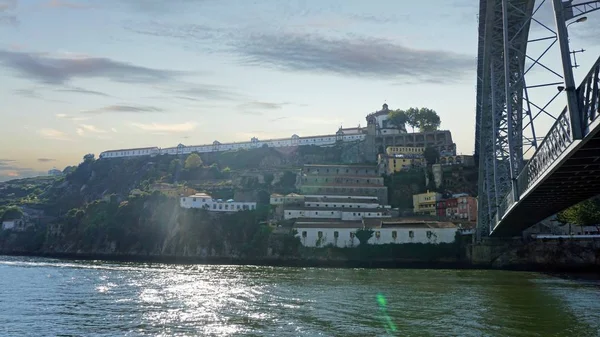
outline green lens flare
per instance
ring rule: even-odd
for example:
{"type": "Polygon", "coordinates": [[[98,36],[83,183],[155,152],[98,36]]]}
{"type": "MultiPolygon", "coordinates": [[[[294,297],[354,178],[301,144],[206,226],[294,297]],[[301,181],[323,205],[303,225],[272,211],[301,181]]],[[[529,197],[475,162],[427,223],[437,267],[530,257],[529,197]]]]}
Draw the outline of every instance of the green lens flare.
{"type": "Polygon", "coordinates": [[[376,295],[376,299],[384,318],[385,322],[385,328],[387,333],[398,331],[395,325],[392,321],[390,316],[388,315],[386,307],[387,305],[387,301],[383,294],[380,293],[376,295]]]}

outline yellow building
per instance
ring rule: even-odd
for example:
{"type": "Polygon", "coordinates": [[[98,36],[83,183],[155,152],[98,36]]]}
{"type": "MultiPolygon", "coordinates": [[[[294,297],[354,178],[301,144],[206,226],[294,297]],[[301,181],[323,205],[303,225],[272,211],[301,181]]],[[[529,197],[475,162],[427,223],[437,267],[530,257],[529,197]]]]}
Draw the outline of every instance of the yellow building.
{"type": "Polygon", "coordinates": [[[386,154],[389,155],[423,155],[425,148],[423,147],[418,147],[398,146],[390,146],[386,148],[386,154]]]}
{"type": "Polygon", "coordinates": [[[416,155],[392,155],[378,154],[378,161],[380,173],[384,173],[389,175],[398,172],[412,168],[417,167],[422,167],[424,163],[423,157],[416,155]]]}
{"type": "Polygon", "coordinates": [[[441,200],[442,196],[440,193],[427,191],[426,193],[417,194],[413,195],[413,201],[414,213],[417,214],[428,215],[435,216],[437,212],[436,207],[437,201],[441,200]]]}

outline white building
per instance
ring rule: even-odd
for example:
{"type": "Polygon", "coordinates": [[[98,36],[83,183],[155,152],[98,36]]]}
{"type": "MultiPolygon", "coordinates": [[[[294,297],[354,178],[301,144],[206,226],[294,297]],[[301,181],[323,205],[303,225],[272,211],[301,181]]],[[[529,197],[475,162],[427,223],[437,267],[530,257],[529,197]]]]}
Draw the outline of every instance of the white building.
{"type": "Polygon", "coordinates": [[[351,196],[324,196],[320,197],[310,196],[306,196],[304,204],[305,207],[313,207],[336,208],[358,208],[362,209],[385,208],[389,208],[389,206],[384,206],[380,205],[378,199],[375,197],[368,197],[370,196],[354,198],[351,196]]]}
{"type": "Polygon", "coordinates": [[[58,176],[62,175],[62,171],[55,168],[54,168],[50,170],[49,169],[48,174],[50,176],[58,176]]]}
{"type": "Polygon", "coordinates": [[[25,222],[21,219],[15,219],[13,220],[6,220],[2,222],[2,230],[8,230],[21,231],[25,229],[25,222]]]}
{"type": "Polygon", "coordinates": [[[283,195],[275,193],[270,195],[270,204],[273,205],[283,205],[284,203],[284,195],[283,195]]]}
{"type": "Polygon", "coordinates": [[[383,104],[382,110],[367,115],[367,119],[370,124],[375,124],[376,131],[378,136],[383,135],[387,135],[400,134],[407,133],[404,125],[398,127],[394,125],[389,119],[389,115],[390,111],[387,104],[383,104]]]}
{"type": "MultiPolygon", "coordinates": [[[[452,223],[432,223],[420,222],[406,223],[381,220],[379,226],[370,227],[374,232],[373,236],[369,239],[368,243],[373,245],[386,244],[427,243],[433,244],[446,243],[450,243],[454,242],[457,229],[452,223]]],[[[340,222],[320,221],[314,220],[312,221],[297,221],[294,227],[303,246],[310,247],[321,247],[331,244],[337,247],[353,247],[358,245],[359,241],[355,236],[356,231],[363,227],[363,222],[340,222]]]]}
{"type": "Polygon", "coordinates": [[[184,154],[217,152],[259,148],[262,147],[287,147],[307,145],[324,146],[330,146],[335,145],[337,141],[346,142],[351,142],[364,140],[366,136],[360,127],[354,128],[340,129],[333,135],[328,135],[301,137],[295,134],[288,138],[260,140],[254,136],[249,142],[244,142],[222,143],[216,140],[212,144],[196,145],[187,146],[180,144],[174,147],[162,148],[154,147],[104,151],[100,154],[100,158],[113,158],[163,154],[173,155],[184,154]]]}
{"type": "Polygon", "coordinates": [[[245,210],[256,210],[256,202],[237,202],[231,199],[224,201],[220,199],[213,199],[210,195],[203,193],[199,193],[186,197],[180,197],[180,206],[183,208],[202,208],[212,212],[233,212],[245,210]]]}
{"type": "Polygon", "coordinates": [[[111,150],[102,152],[99,157],[100,159],[109,158],[131,157],[146,156],[153,156],[157,155],[161,152],[158,147],[147,147],[143,148],[136,148],[115,150],[111,150]]]}
{"type": "Polygon", "coordinates": [[[345,211],[339,209],[327,208],[317,208],[313,207],[307,208],[297,207],[284,210],[284,219],[312,218],[315,219],[337,219],[343,221],[353,221],[360,220],[364,218],[374,218],[391,217],[383,208],[361,209],[357,209],[345,211]]]}

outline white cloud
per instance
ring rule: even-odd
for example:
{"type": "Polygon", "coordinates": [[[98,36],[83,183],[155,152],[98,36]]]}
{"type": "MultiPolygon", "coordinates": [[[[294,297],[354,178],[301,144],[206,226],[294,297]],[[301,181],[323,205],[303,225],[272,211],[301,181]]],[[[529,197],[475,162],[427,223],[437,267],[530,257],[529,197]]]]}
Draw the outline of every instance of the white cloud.
{"type": "Polygon", "coordinates": [[[195,129],[197,125],[193,122],[184,122],[186,123],[174,124],[169,124],[153,123],[147,124],[135,123],[131,123],[131,125],[142,130],[147,131],[155,132],[174,133],[184,132],[191,131],[195,129]]]}
{"type": "Polygon", "coordinates": [[[111,128],[111,131],[115,133],[117,133],[117,130],[115,128],[111,128]]]}
{"type": "Polygon", "coordinates": [[[80,124],[80,126],[83,130],[94,133],[107,133],[107,131],[102,129],[96,128],[94,125],[80,124]]]}
{"type": "Polygon", "coordinates": [[[62,119],[66,119],[74,121],[82,121],[87,119],[89,118],[84,117],[80,117],[67,114],[63,113],[61,113],[54,115],[58,118],[62,119]]]}
{"type": "Polygon", "coordinates": [[[66,133],[54,129],[44,128],[38,131],[40,135],[42,135],[44,138],[58,140],[64,140],[66,141],[71,140],[66,133]]]}
{"type": "Polygon", "coordinates": [[[84,131],[82,128],[78,128],[77,127],[76,132],[79,136],[83,136],[85,132],[84,131]]]}

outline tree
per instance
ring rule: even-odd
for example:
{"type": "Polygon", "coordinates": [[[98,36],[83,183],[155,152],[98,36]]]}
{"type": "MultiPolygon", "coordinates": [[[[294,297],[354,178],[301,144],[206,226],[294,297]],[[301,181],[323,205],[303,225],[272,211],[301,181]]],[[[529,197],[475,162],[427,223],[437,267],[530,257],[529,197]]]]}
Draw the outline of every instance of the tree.
{"type": "Polygon", "coordinates": [[[427,108],[418,108],[412,107],[408,109],[403,111],[406,118],[406,123],[411,126],[413,133],[415,128],[418,128],[420,132],[433,131],[437,130],[441,123],[440,117],[435,110],[427,108]]]}
{"type": "Polygon", "coordinates": [[[436,163],[439,159],[440,155],[439,151],[434,147],[426,147],[424,151],[423,155],[428,165],[432,165],[436,163]]]}
{"type": "Polygon", "coordinates": [[[361,246],[365,245],[365,247],[368,243],[368,240],[373,236],[374,232],[372,229],[368,228],[361,228],[363,229],[358,229],[355,233],[356,238],[359,240],[359,245],[361,246]]]}
{"type": "Polygon", "coordinates": [[[192,153],[186,158],[185,163],[185,169],[194,169],[199,167],[203,164],[201,157],[196,153],[192,153]]]}
{"type": "Polygon", "coordinates": [[[418,122],[419,130],[422,132],[430,131],[434,131],[438,129],[441,123],[440,117],[434,110],[427,108],[420,108],[418,114],[418,118],[419,124],[418,122]]]}
{"type": "Polygon", "coordinates": [[[585,226],[594,226],[600,224],[600,201],[591,199],[587,199],[589,200],[584,201],[562,211],[557,214],[557,220],[564,224],[572,224],[580,226],[583,228],[585,226]]]}
{"type": "Polygon", "coordinates": [[[413,134],[414,132],[415,127],[419,127],[419,121],[418,123],[419,117],[419,109],[417,108],[410,108],[404,111],[404,112],[407,119],[407,123],[412,129],[413,134]]]}
{"type": "Polygon", "coordinates": [[[271,186],[274,180],[274,174],[272,173],[264,173],[263,176],[264,182],[266,186],[271,186]]]}
{"type": "Polygon", "coordinates": [[[401,130],[405,130],[405,123],[406,125],[408,119],[406,113],[402,110],[396,109],[398,110],[393,110],[389,112],[388,116],[388,120],[397,128],[401,130]]]}
{"type": "Polygon", "coordinates": [[[4,221],[5,220],[9,220],[18,219],[22,218],[23,214],[22,210],[18,207],[16,206],[13,206],[6,208],[3,213],[0,217],[0,220],[4,221]]]}
{"type": "Polygon", "coordinates": [[[83,156],[83,162],[87,163],[89,162],[93,162],[95,159],[95,155],[93,154],[87,154],[83,156]]]}

